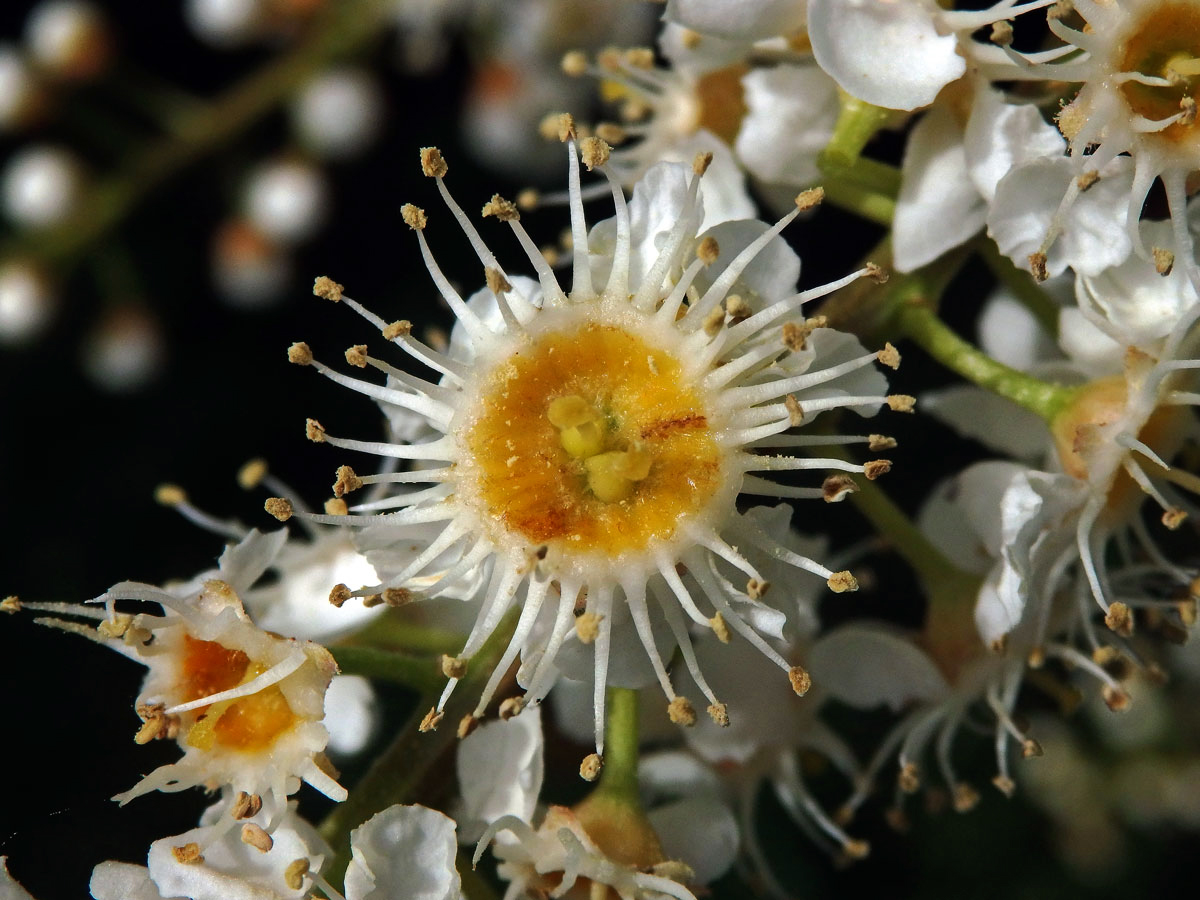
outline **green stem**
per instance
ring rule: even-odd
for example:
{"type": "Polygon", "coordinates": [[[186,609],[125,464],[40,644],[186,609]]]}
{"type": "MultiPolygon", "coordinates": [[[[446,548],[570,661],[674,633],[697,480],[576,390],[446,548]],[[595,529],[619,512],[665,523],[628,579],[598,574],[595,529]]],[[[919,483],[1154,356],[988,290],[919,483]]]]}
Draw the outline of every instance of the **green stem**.
{"type": "Polygon", "coordinates": [[[1049,424],[1076,394],[1075,389],[1040,380],[996,361],[957,335],[940,319],[923,299],[913,298],[898,306],[896,320],[902,332],[943,365],[975,384],[1010,400],[1040,417],[1049,424]]]}
{"type": "Polygon", "coordinates": [[[839,90],[840,113],[832,138],[819,157],[819,164],[823,170],[833,173],[840,169],[853,165],[866,145],[893,115],[892,111],[871,105],[839,90]]]}
{"type": "Polygon", "coordinates": [[[824,179],[822,185],[827,200],[834,205],[869,221],[885,227],[890,227],[893,221],[896,203],[893,198],[850,181],[844,181],[832,176],[824,179]]]}
{"type": "Polygon", "coordinates": [[[397,683],[431,695],[438,692],[443,685],[445,680],[437,666],[436,660],[428,657],[419,657],[373,647],[359,646],[331,646],[330,650],[343,674],[359,675],[369,678],[397,683]]]}
{"type": "Polygon", "coordinates": [[[341,882],[350,858],[349,832],[375,814],[395,803],[408,802],[424,787],[431,769],[455,745],[458,721],[471,711],[477,702],[481,691],[508,643],[515,627],[519,609],[512,609],[471,660],[468,671],[445,706],[445,717],[439,729],[426,733],[419,733],[418,724],[437,697],[437,692],[422,698],[415,714],[352,790],[347,800],[333,809],[319,827],[321,834],[335,851],[325,878],[335,885],[341,882]]]}
{"type": "Polygon", "coordinates": [[[596,793],[618,798],[631,805],[638,804],[639,719],[638,690],[626,688],[609,688],[607,694],[604,766],[596,793]]]}
{"type": "Polygon", "coordinates": [[[417,654],[428,654],[455,653],[465,644],[465,635],[445,629],[427,627],[408,621],[402,611],[391,611],[378,617],[365,627],[340,643],[345,646],[366,646],[417,654]]]}
{"type": "Polygon", "coordinates": [[[15,246],[0,247],[0,258],[21,252],[47,264],[66,263],[123,220],[152,189],[240,133],[292,94],[304,81],[369,41],[386,21],[386,0],[344,0],[326,5],[324,15],[313,22],[306,38],[285,54],[213,102],[185,112],[175,121],[171,135],[158,140],[135,157],[127,170],[97,182],[79,204],[79,212],[49,233],[26,238],[15,246]]]}
{"type": "Polygon", "coordinates": [[[1045,331],[1057,339],[1059,324],[1059,306],[1036,281],[1030,272],[1019,269],[1010,259],[1002,254],[992,240],[985,237],[976,242],[976,249],[990,270],[997,278],[1034,316],[1045,331]]]}

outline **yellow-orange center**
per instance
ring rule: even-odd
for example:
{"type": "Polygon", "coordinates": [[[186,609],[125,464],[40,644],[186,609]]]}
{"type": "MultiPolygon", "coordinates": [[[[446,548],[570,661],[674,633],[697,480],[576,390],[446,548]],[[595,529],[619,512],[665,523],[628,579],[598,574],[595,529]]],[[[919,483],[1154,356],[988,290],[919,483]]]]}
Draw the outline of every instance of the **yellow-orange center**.
{"type": "MultiPolygon", "coordinates": [[[[193,711],[197,717],[187,734],[187,744],[206,750],[217,744],[228,749],[254,752],[267,748],[298,720],[278,686],[272,685],[250,696],[216,703],[193,711]]],[[[231,689],[260,675],[266,668],[252,663],[244,652],[227,648],[218,643],[185,636],[179,688],[183,701],[191,701],[231,689]]]]}
{"type": "Polygon", "coordinates": [[[593,322],[568,332],[545,334],[509,357],[485,381],[476,415],[461,437],[465,459],[464,471],[476,480],[471,487],[493,522],[532,545],[554,545],[567,552],[617,554],[645,549],[653,539],[671,540],[680,520],[703,509],[723,481],[723,455],[710,426],[710,415],[696,390],[684,382],[678,359],[620,328],[593,322]],[[551,421],[550,405],[563,398],[577,398],[592,409],[602,432],[598,443],[581,452],[569,439],[564,448],[564,418],[556,412],[551,421]],[[612,460],[641,462],[648,459],[650,467],[616,493],[595,489],[613,476],[595,471],[612,460]]]}
{"type": "MultiPolygon", "coordinates": [[[[1195,65],[1200,56],[1200,5],[1180,0],[1168,0],[1152,6],[1124,43],[1118,70],[1171,79],[1174,85],[1157,87],[1128,81],[1119,87],[1132,112],[1151,120],[1162,120],[1179,113],[1181,101],[1195,96],[1195,88],[1200,82],[1200,69],[1195,65]]],[[[1194,123],[1176,122],[1156,134],[1174,143],[1196,134],[1194,123]]]]}

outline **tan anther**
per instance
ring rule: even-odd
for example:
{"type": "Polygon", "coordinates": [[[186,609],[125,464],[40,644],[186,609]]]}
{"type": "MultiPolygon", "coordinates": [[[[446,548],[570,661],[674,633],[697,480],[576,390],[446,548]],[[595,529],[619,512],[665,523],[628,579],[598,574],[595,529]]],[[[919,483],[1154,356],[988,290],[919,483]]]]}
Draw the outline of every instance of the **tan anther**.
{"type": "Polygon", "coordinates": [[[557,123],[557,136],[559,141],[564,143],[569,140],[574,139],[577,135],[576,123],[573,117],[570,113],[562,113],[558,116],[557,123]]]}
{"type": "Polygon", "coordinates": [[[707,712],[711,720],[716,724],[722,727],[728,727],[730,722],[726,704],[722,702],[717,702],[707,706],[707,712]]]}
{"type": "Polygon", "coordinates": [[[910,794],[916,793],[920,788],[920,771],[917,765],[911,761],[901,766],[897,778],[897,783],[899,788],[903,793],[910,794]]]}
{"type": "Polygon", "coordinates": [[[589,65],[587,55],[579,50],[570,50],[563,55],[561,62],[561,70],[567,75],[571,77],[580,77],[587,73],[589,65]]]}
{"type": "Polygon", "coordinates": [[[838,473],[825,478],[822,484],[822,494],[824,501],[828,503],[841,502],[851,493],[855,492],[859,489],[853,478],[846,474],[838,473]]]}
{"type": "Polygon", "coordinates": [[[423,733],[436,730],[444,717],[444,713],[433,707],[424,717],[419,726],[419,731],[423,733]]]}
{"type": "Polygon", "coordinates": [[[343,296],[344,286],[334,281],[330,278],[326,276],[319,276],[314,280],[313,294],[318,297],[329,300],[333,302],[339,302],[343,296]]]}
{"type": "Polygon", "coordinates": [[[901,361],[901,357],[897,349],[890,343],[886,343],[884,349],[877,353],[877,358],[880,363],[894,370],[898,369],[901,361]]]}
{"type": "Polygon", "coordinates": [[[866,858],[870,852],[870,845],[868,841],[857,839],[849,839],[842,845],[842,850],[846,858],[851,861],[858,861],[866,858]]]}
{"type": "Polygon", "coordinates": [[[538,124],[538,134],[545,140],[553,140],[557,139],[558,125],[558,114],[552,113],[543,117],[538,124]]]}
{"type": "Polygon", "coordinates": [[[864,464],[864,474],[867,479],[872,481],[889,472],[892,467],[892,462],[888,460],[872,460],[864,464]]]}
{"type": "Polygon", "coordinates": [[[1011,23],[1006,20],[1000,20],[993,24],[989,37],[989,41],[998,46],[1006,47],[1011,45],[1014,33],[1011,23]]]}
{"type": "Polygon", "coordinates": [[[319,421],[311,418],[307,418],[305,431],[307,439],[316,443],[325,442],[326,431],[319,421]]]}
{"type": "Polygon", "coordinates": [[[609,160],[612,148],[607,142],[598,137],[593,136],[584,138],[580,142],[581,160],[589,171],[605,165],[609,160]]]}
{"type": "Polygon", "coordinates": [[[1184,522],[1187,518],[1188,514],[1185,510],[1178,508],[1172,508],[1163,512],[1161,519],[1163,525],[1170,530],[1177,530],[1184,522]]]}
{"type": "Polygon", "coordinates": [[[803,424],[804,418],[803,410],[800,404],[794,395],[789,394],[784,397],[785,408],[789,415],[789,427],[797,427],[803,424]]]}
{"type": "Polygon", "coordinates": [[[870,434],[868,437],[868,447],[871,451],[876,452],[895,449],[898,443],[895,438],[878,434],[870,434]]]}
{"type": "Polygon", "coordinates": [[[336,608],[341,608],[352,596],[352,592],[347,585],[343,583],[338,583],[331,590],[328,597],[328,602],[336,608]]]}
{"type": "Polygon", "coordinates": [[[273,846],[273,840],[269,833],[259,825],[252,823],[244,823],[239,836],[242,842],[264,853],[270,851],[273,846]]]}
{"type": "Polygon", "coordinates": [[[869,261],[865,266],[866,272],[864,276],[877,283],[882,284],[887,282],[890,277],[890,273],[885,269],[877,264],[869,261]]]}
{"type": "Polygon", "coordinates": [[[975,808],[980,799],[979,793],[970,785],[966,783],[960,783],[954,786],[953,797],[953,807],[956,812],[961,813],[965,813],[970,811],[975,808]]]}
{"type": "Polygon", "coordinates": [[[390,607],[401,607],[411,602],[414,598],[413,592],[404,588],[394,588],[386,588],[382,593],[383,602],[390,607]]]}
{"type": "Polygon", "coordinates": [[[356,474],[350,466],[342,465],[336,470],[335,481],[331,487],[336,497],[342,497],[363,487],[364,483],[356,474]]]}
{"type": "Polygon", "coordinates": [[[420,148],[420,161],[422,172],[426,177],[444,178],[448,171],[448,167],[439,148],[434,147],[420,148]]]}
{"type": "Polygon", "coordinates": [[[1046,281],[1048,277],[1047,262],[1047,257],[1044,252],[1038,251],[1029,255],[1028,260],[1031,274],[1038,283],[1046,281]]]}
{"type": "Polygon", "coordinates": [[[501,221],[519,221],[520,215],[517,205],[505,199],[498,194],[494,194],[492,198],[482,207],[482,216],[487,217],[494,217],[501,221]]]}
{"type": "Polygon", "coordinates": [[[345,516],[349,514],[348,506],[345,500],[335,497],[326,500],[324,504],[324,512],[328,515],[341,516],[345,516]]]}
{"type": "Polygon", "coordinates": [[[813,209],[823,202],[825,195],[823,187],[815,187],[801,192],[795,198],[795,205],[802,211],[807,211],[813,209]]]}
{"type": "Polygon", "coordinates": [[[1095,648],[1092,652],[1092,659],[1096,664],[1106,668],[1119,665],[1123,658],[1121,653],[1117,648],[1110,645],[1102,645],[1095,648]]]}
{"type": "Polygon", "coordinates": [[[771,586],[770,582],[754,578],[750,578],[747,583],[746,590],[747,596],[753,600],[759,600],[767,593],[771,586]]]}
{"type": "Polygon", "coordinates": [[[916,398],[910,395],[897,394],[895,395],[889,395],[884,399],[891,411],[906,413],[913,413],[915,408],[916,398]]]}
{"type": "Polygon", "coordinates": [[[19,612],[22,607],[20,600],[16,595],[11,595],[4,598],[0,603],[0,612],[12,614],[19,612]]]}
{"type": "Polygon", "coordinates": [[[997,774],[992,780],[993,786],[1003,794],[1007,798],[1011,799],[1015,792],[1016,788],[1015,782],[1009,777],[997,774]]]}
{"type": "Polygon", "coordinates": [[[516,203],[519,209],[523,211],[529,211],[535,209],[539,206],[541,200],[539,191],[533,188],[524,188],[518,192],[516,199],[516,203]]]}
{"type": "Polygon", "coordinates": [[[845,570],[833,573],[827,581],[827,585],[833,592],[838,593],[857,591],[859,587],[858,582],[850,572],[845,570]]]}
{"type": "Polygon", "coordinates": [[[416,231],[422,231],[428,226],[428,218],[426,212],[421,208],[409,203],[405,203],[401,209],[402,219],[409,228],[416,231]]]}
{"type": "Polygon", "coordinates": [[[471,714],[466,714],[461,718],[456,730],[456,736],[458,740],[463,740],[473,732],[478,726],[479,722],[478,718],[471,714]]]}
{"type": "Polygon", "coordinates": [[[488,287],[495,295],[502,295],[507,293],[512,290],[512,285],[499,270],[493,267],[488,267],[485,271],[485,279],[488,287]]]}
{"type": "Polygon", "coordinates": [[[789,350],[796,352],[804,349],[807,338],[811,332],[804,325],[794,322],[786,322],[781,326],[782,340],[785,347],[789,350]]]}
{"type": "Polygon", "coordinates": [[[349,347],[345,352],[345,359],[347,363],[355,367],[362,368],[366,368],[368,364],[368,349],[366,344],[360,344],[349,347]]]}
{"type": "Polygon", "coordinates": [[[186,503],[188,498],[182,487],[174,484],[163,484],[156,487],[154,495],[155,501],[161,505],[171,507],[186,503]]]}
{"type": "Polygon", "coordinates": [[[289,889],[294,890],[300,890],[303,886],[305,877],[309,874],[309,860],[303,857],[293,860],[285,869],[283,875],[284,882],[289,889]]]}
{"type": "MultiPolygon", "coordinates": [[[[1196,624],[1198,608],[1197,600],[1190,597],[1176,602],[1175,607],[1181,621],[1185,627],[1189,628],[1196,624]]],[[[9,598],[15,601],[17,598],[9,598]]],[[[1,610],[4,604],[0,604],[1,610]]]]}
{"type": "Polygon", "coordinates": [[[262,807],[262,798],[256,794],[251,794],[243,791],[239,791],[229,813],[236,820],[251,818],[259,813],[262,807]]]}
{"type": "Polygon", "coordinates": [[[731,636],[730,630],[721,613],[717,612],[709,621],[711,627],[715,635],[722,643],[727,644],[729,643],[731,636]]]}
{"type": "Polygon", "coordinates": [[[725,308],[731,320],[731,324],[736,324],[750,317],[753,313],[753,308],[739,295],[736,294],[728,296],[725,303],[725,308]]]}
{"type": "Polygon", "coordinates": [[[599,626],[602,617],[594,612],[585,612],[575,618],[575,629],[578,640],[585,645],[593,643],[599,634],[599,626]]]}
{"type": "Polygon", "coordinates": [[[172,738],[177,734],[180,721],[178,716],[174,715],[166,716],[164,704],[140,704],[135,711],[144,722],[134,737],[135,744],[143,745],[155,740],[172,738]]]}
{"type": "Polygon", "coordinates": [[[713,159],[713,152],[697,152],[693,159],[693,171],[695,175],[702,176],[706,173],[713,159]]]}
{"type": "Polygon", "coordinates": [[[693,869],[683,861],[677,860],[665,860],[649,867],[650,874],[671,880],[681,884],[688,884],[694,881],[695,873],[693,869]]]}
{"type": "Polygon", "coordinates": [[[991,653],[997,656],[1003,656],[1007,651],[1009,640],[1008,634],[1001,634],[990,642],[988,646],[991,653]]]}
{"type": "Polygon", "coordinates": [[[810,676],[805,669],[799,666],[792,666],[788,671],[788,678],[794,693],[800,696],[804,696],[811,689],[812,681],[810,676]]]}
{"type": "Polygon", "coordinates": [[[256,458],[248,461],[240,468],[237,474],[237,483],[244,490],[250,490],[258,486],[269,471],[266,461],[260,458],[256,458]]]}
{"type": "Polygon", "coordinates": [[[172,854],[176,861],[182,864],[198,864],[203,863],[204,859],[200,851],[199,843],[194,842],[190,842],[180,846],[172,846],[172,854]]]}
{"type": "Polygon", "coordinates": [[[1190,126],[1195,123],[1197,115],[1197,103],[1194,97],[1184,95],[1179,102],[1179,107],[1181,111],[1181,115],[1178,124],[1185,126],[1190,126]]]}
{"type": "Polygon", "coordinates": [[[903,809],[896,807],[889,807],[884,814],[884,819],[887,825],[896,832],[902,834],[907,833],[911,828],[911,822],[903,809]]]}
{"type": "Polygon", "coordinates": [[[596,60],[599,67],[607,71],[615,72],[620,70],[623,59],[622,51],[616,47],[609,46],[604,48],[597,53],[596,60]]]}
{"type": "Polygon", "coordinates": [[[725,309],[719,304],[705,316],[702,325],[703,329],[707,335],[714,338],[724,325],[725,317],[725,309]]]}
{"type": "Polygon", "coordinates": [[[628,135],[625,129],[617,123],[613,122],[601,122],[596,125],[595,130],[596,136],[606,141],[609,145],[616,146],[621,144],[627,140],[628,135]]]}
{"type": "Polygon", "coordinates": [[[678,696],[668,704],[668,716],[672,723],[689,727],[694,726],[697,718],[694,708],[688,698],[678,696]]]}
{"type": "Polygon", "coordinates": [[[1074,6],[1072,0],[1058,0],[1047,9],[1046,15],[1048,20],[1060,20],[1065,18],[1073,12],[1074,6]]]}
{"type": "Polygon", "coordinates": [[[1113,631],[1123,637],[1130,637],[1133,632],[1134,622],[1131,610],[1124,602],[1116,601],[1110,605],[1108,612],[1105,617],[1105,624],[1113,631]]]}
{"type": "Polygon", "coordinates": [[[1040,647],[1034,647],[1029,652],[1027,658],[1027,662],[1031,669],[1040,669],[1044,666],[1046,658],[1044,648],[1040,647]]]}
{"type": "Polygon", "coordinates": [[[624,61],[631,67],[646,70],[654,68],[655,58],[654,51],[648,47],[634,47],[626,50],[624,54],[624,61]]]}
{"type": "Polygon", "coordinates": [[[712,265],[716,261],[719,256],[720,250],[718,242],[711,236],[707,236],[701,240],[696,251],[696,256],[706,266],[712,265]]]}
{"type": "Polygon", "coordinates": [[[1090,170],[1077,177],[1076,183],[1080,192],[1085,192],[1093,186],[1101,179],[1098,170],[1090,170]]]}
{"type": "Polygon", "coordinates": [[[1127,710],[1131,703],[1131,699],[1128,693],[1121,688],[1105,685],[1102,689],[1102,697],[1109,709],[1115,712],[1121,712],[1127,710]]]}
{"type": "Polygon", "coordinates": [[[289,362],[298,365],[307,366],[313,363],[314,357],[310,347],[306,342],[295,342],[288,348],[287,357],[289,362]]]}
{"type": "Polygon", "coordinates": [[[580,777],[589,782],[594,782],[599,776],[603,768],[603,761],[602,757],[595,753],[591,753],[582,760],[579,771],[580,777]]]}
{"type": "Polygon", "coordinates": [[[284,522],[289,520],[293,514],[293,508],[291,503],[284,498],[272,497],[266,500],[264,504],[265,511],[280,522],[284,522]]]}
{"type": "Polygon", "coordinates": [[[507,698],[500,703],[498,710],[498,714],[501,720],[506,721],[520,714],[525,707],[526,703],[525,698],[518,696],[507,698]]]}
{"type": "Polygon", "coordinates": [[[467,668],[467,661],[461,658],[443,654],[440,661],[441,670],[444,676],[451,679],[460,679],[466,674],[467,668]]]}
{"type": "Polygon", "coordinates": [[[1024,759],[1033,758],[1042,756],[1044,751],[1039,742],[1031,738],[1026,737],[1022,742],[1022,755],[1024,759]]]}
{"type": "Polygon", "coordinates": [[[1156,272],[1163,277],[1169,276],[1174,267],[1175,255],[1172,251],[1159,247],[1153,247],[1151,253],[1155,267],[1156,272]]]}
{"type": "Polygon", "coordinates": [[[362,603],[363,607],[369,609],[377,607],[385,603],[381,594],[371,594],[362,598],[362,603]]]}
{"type": "Polygon", "coordinates": [[[700,33],[691,29],[685,29],[680,30],[679,35],[682,45],[687,49],[696,49],[701,43],[703,39],[700,33]]]}
{"type": "Polygon", "coordinates": [[[133,616],[129,614],[115,613],[109,618],[102,620],[96,627],[96,631],[105,637],[112,638],[122,638],[130,628],[133,621],[133,616]]]}

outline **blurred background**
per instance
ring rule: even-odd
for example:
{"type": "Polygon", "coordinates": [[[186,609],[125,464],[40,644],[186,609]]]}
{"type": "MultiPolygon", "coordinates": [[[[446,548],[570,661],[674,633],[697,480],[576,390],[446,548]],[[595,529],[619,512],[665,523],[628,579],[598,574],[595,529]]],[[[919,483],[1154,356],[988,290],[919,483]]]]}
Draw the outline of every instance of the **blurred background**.
{"type": "MultiPolygon", "coordinates": [[[[539,138],[536,124],[550,111],[589,112],[596,85],[560,75],[558,62],[566,49],[652,44],[661,5],[630,0],[108,0],[102,3],[9,0],[0,7],[0,466],[7,478],[0,496],[0,596],[78,602],[123,579],[161,583],[211,566],[223,543],[154,501],[155,486],[177,482],[203,510],[266,528],[261,494],[241,491],[234,475],[253,456],[314,503],[327,496],[339,453],[304,440],[304,418],[317,416],[332,432],[367,438],[382,431],[372,404],[286,362],[287,345],[304,339],[327,361],[370,336],[356,315],[311,296],[313,277],[327,273],[382,316],[443,330],[450,323],[399,212],[406,201],[429,208],[433,249],[447,274],[469,292],[479,287],[478,264],[418,169],[417,147],[440,145],[450,164],[449,186],[469,214],[495,192],[512,197],[523,187],[562,188],[564,150],[539,138]]],[[[931,808],[902,836],[884,826],[880,807],[868,807],[856,830],[874,845],[870,859],[843,871],[807,840],[768,796],[758,822],[784,885],[797,896],[822,897],[879,888],[899,897],[1129,897],[1168,889],[1200,827],[1195,684],[1183,683],[1147,704],[1159,715],[1120,735],[1088,713],[1038,727],[1047,755],[1012,802],[992,793],[967,817],[931,808]]],[[[144,670],[76,637],[49,632],[24,617],[0,617],[0,678],[4,693],[0,848],[14,875],[40,900],[83,897],[92,865],[106,858],[142,861],[150,841],[192,827],[205,802],[201,793],[141,798],[123,810],[107,799],[177,753],[173,746],[135,747],[133,701],[144,670]]],[[[911,510],[931,483],[980,456],[980,450],[926,420],[904,424],[891,491],[911,510]]],[[[830,208],[786,233],[805,261],[805,287],[841,275],[879,234],[830,208]]],[[[923,605],[903,567],[883,557],[856,605],[824,610],[829,621],[871,613],[909,624],[919,621],[923,605]]],[[[578,793],[574,747],[551,744],[547,799],[569,803],[578,793]]],[[[524,217],[536,240],[553,247],[565,223],[565,211],[550,207],[524,217]]],[[[844,545],[862,538],[863,524],[846,504],[820,526],[844,545]]],[[[944,377],[913,352],[895,389],[912,393],[944,377]]],[[[507,229],[486,221],[480,231],[515,272],[521,258],[507,229]]],[[[950,315],[968,333],[982,295],[976,279],[950,315]]],[[[988,741],[963,741],[964,769],[987,772],[988,741]]],[[[863,746],[882,723],[845,715],[841,723],[863,746]]],[[[834,807],[842,785],[815,772],[813,788],[834,807]]],[[[732,875],[714,888],[715,896],[746,897],[745,886],[732,875]]],[[[318,817],[322,807],[305,795],[303,810],[318,817]]],[[[400,714],[409,698],[384,696],[400,714]]],[[[594,204],[593,220],[611,214],[603,202],[594,204]]]]}

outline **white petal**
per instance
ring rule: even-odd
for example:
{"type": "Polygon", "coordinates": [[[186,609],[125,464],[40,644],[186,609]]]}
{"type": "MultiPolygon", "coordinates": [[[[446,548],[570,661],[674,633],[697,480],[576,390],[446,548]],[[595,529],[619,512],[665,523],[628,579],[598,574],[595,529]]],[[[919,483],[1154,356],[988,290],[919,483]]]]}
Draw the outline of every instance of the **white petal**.
{"type": "Polygon", "coordinates": [[[956,385],[920,395],[920,408],[961,435],[978,441],[990,449],[1008,456],[1029,460],[1039,459],[1049,448],[1050,436],[1045,424],[1041,418],[994,393],[971,385],[956,385]]]}
{"type": "Polygon", "coordinates": [[[966,571],[981,575],[986,573],[994,566],[995,558],[974,531],[961,502],[961,486],[957,478],[947,478],[939,483],[920,508],[917,520],[919,528],[947,558],[966,571]]]}
{"type": "Polygon", "coordinates": [[[644,755],[639,761],[638,772],[639,792],[644,805],[653,806],[665,800],[719,792],[722,781],[716,771],[692,754],[682,750],[667,750],[644,755]]]}
{"type": "MultiPolygon", "coordinates": [[[[1055,343],[1036,317],[1006,289],[998,288],[989,297],[980,316],[977,328],[980,348],[994,359],[1020,371],[1029,371],[1038,363],[1059,357],[1055,343]]],[[[1069,279],[1057,278],[1044,282],[1041,288],[1055,300],[1059,300],[1059,295],[1071,289],[1069,279]]],[[[1061,302],[1065,303],[1070,301],[1064,297],[1061,302]]]]}
{"type": "Polygon", "coordinates": [[[986,205],[968,177],[962,131],[949,110],[938,107],[929,111],[912,130],[903,159],[901,188],[896,207],[894,227],[894,257],[896,268],[902,272],[910,272],[930,262],[969,239],[985,225],[986,205]]]}
{"type": "Polygon", "coordinates": [[[377,724],[378,714],[375,693],[370,681],[360,676],[348,675],[335,675],[326,691],[324,724],[330,734],[328,748],[335,754],[351,755],[360,752],[369,740],[377,724]]]}
{"type": "Polygon", "coordinates": [[[1010,519],[1023,520],[1035,513],[1040,506],[1040,497],[1030,489],[1025,478],[1028,468],[1016,463],[996,460],[978,463],[967,468],[957,477],[959,500],[974,533],[993,557],[999,558],[1011,535],[1004,530],[1003,517],[1006,512],[1010,519]]]}
{"type": "Polygon", "coordinates": [[[997,183],[1015,166],[1038,157],[1058,158],[1065,155],[1067,145],[1058,130],[1044,120],[1037,107],[1030,103],[1013,104],[1005,101],[1004,94],[980,83],[966,128],[964,143],[970,178],[980,193],[989,201],[994,197],[997,183]]]}
{"type": "MultiPolygon", "coordinates": [[[[745,268],[731,287],[728,293],[738,295],[756,311],[795,292],[801,269],[801,261],[785,240],[777,234],[745,268]]],[[[771,228],[767,224],[756,220],[739,220],[724,222],[706,230],[698,238],[711,237],[717,241],[720,251],[717,260],[700,272],[694,282],[701,295],[720,276],[739,253],[771,228]]]]}
{"type": "Polygon", "coordinates": [[[228,545],[219,559],[218,565],[221,578],[230,584],[236,593],[243,594],[259,579],[272,564],[288,539],[288,530],[284,529],[263,533],[254,528],[239,543],[228,545]]]}
{"type": "Polygon", "coordinates": [[[7,869],[7,857],[0,856],[0,900],[35,900],[19,883],[12,878],[7,869]]]}
{"type": "MultiPolygon", "coordinates": [[[[94,900],[164,900],[150,878],[148,870],[143,866],[113,861],[99,863],[94,869],[88,887],[94,900]]],[[[0,897],[4,900],[16,900],[9,897],[0,889],[0,897]]]]}
{"type": "Polygon", "coordinates": [[[345,900],[459,900],[463,897],[460,879],[455,866],[457,847],[454,821],[439,812],[419,806],[392,805],[351,832],[352,859],[345,875],[345,900]]]}
{"type": "Polygon", "coordinates": [[[910,640],[881,626],[847,625],[832,632],[813,645],[808,661],[808,668],[815,687],[844,703],[857,708],[869,708],[884,704],[897,711],[912,701],[942,699],[949,691],[949,687],[933,661],[910,640]]]}
{"type": "Polygon", "coordinates": [[[739,845],[739,830],[737,820],[726,804],[711,795],[685,799],[651,810],[647,815],[660,839],[663,850],[668,859],[681,860],[692,868],[697,884],[706,884],[722,876],[734,862],[739,845]]]}
{"type": "Polygon", "coordinates": [[[483,724],[460,743],[457,754],[456,765],[463,805],[461,838],[465,842],[477,839],[487,825],[504,815],[513,815],[525,821],[531,821],[541,788],[544,769],[541,709],[533,706],[507,721],[499,720],[483,724]]]}
{"type": "Polygon", "coordinates": [[[819,67],[784,64],[773,68],[755,69],[743,77],[744,101],[748,109],[735,143],[735,153],[754,177],[767,182],[804,186],[816,183],[820,177],[817,156],[832,136],[839,110],[836,85],[819,67]]]}
{"type": "Polygon", "coordinates": [[[953,35],[939,35],[935,22],[936,6],[890,0],[808,0],[809,35],[817,62],[851,95],[874,105],[892,109],[911,110],[931,104],[941,88],[965,74],[965,60],[957,52],[957,38],[953,35]]]}
{"type": "Polygon", "coordinates": [[[664,18],[668,20],[704,34],[709,34],[728,39],[753,40],[789,34],[803,27],[805,20],[804,4],[795,0],[739,0],[735,5],[725,0],[669,0],[664,18]]]}
{"type": "Polygon", "coordinates": [[[1069,307],[1061,311],[1059,317],[1059,343],[1063,350],[1070,358],[1075,367],[1087,374],[1097,377],[1116,374],[1121,371],[1125,354],[1125,344],[1102,331],[1079,308],[1069,307]]]}

